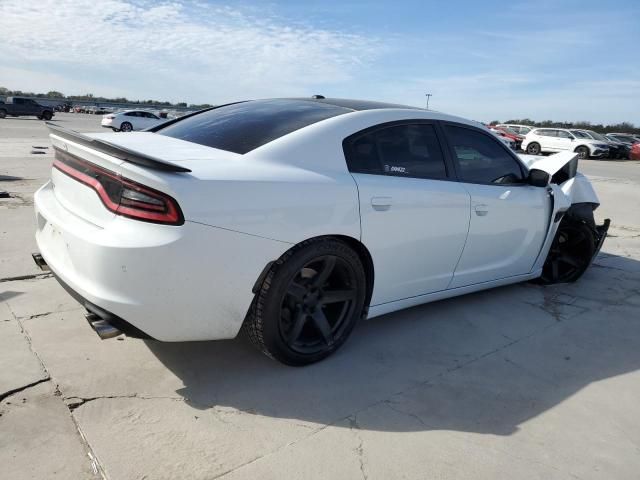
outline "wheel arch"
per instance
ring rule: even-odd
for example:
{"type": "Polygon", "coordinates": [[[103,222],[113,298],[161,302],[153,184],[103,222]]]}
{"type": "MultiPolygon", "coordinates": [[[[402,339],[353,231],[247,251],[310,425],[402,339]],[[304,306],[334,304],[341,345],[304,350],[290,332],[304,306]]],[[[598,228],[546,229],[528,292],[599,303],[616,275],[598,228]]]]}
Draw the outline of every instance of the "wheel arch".
{"type": "Polygon", "coordinates": [[[589,152],[590,156],[592,154],[592,150],[589,144],[580,144],[576,146],[575,146],[573,150],[573,152],[575,152],[580,148],[586,148],[589,152]]]}
{"type": "Polygon", "coordinates": [[[299,242],[288,249],[277,259],[267,263],[253,285],[252,292],[257,294],[265,278],[277,262],[288,255],[292,250],[303,247],[306,243],[318,241],[325,239],[336,239],[346,244],[355,251],[361,261],[365,271],[366,285],[365,305],[362,317],[365,319],[368,313],[369,304],[372,297],[375,275],[374,264],[371,254],[366,246],[359,240],[350,236],[338,234],[330,235],[324,235],[312,237],[299,242]]]}

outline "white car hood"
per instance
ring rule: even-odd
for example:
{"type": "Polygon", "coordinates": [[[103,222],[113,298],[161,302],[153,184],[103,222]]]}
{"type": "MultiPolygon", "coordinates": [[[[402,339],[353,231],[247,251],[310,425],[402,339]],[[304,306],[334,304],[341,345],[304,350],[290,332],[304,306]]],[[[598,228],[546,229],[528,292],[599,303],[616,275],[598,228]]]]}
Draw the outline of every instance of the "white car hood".
{"type": "Polygon", "coordinates": [[[529,170],[534,169],[542,170],[552,175],[556,173],[569,162],[575,159],[578,155],[577,153],[568,151],[564,152],[560,152],[546,157],[535,155],[520,154],[519,157],[525,164],[529,170]]]}
{"type": "MultiPolygon", "coordinates": [[[[556,193],[556,201],[561,205],[560,210],[563,211],[569,208],[572,204],[579,203],[590,203],[599,205],[600,203],[596,193],[589,179],[581,173],[577,172],[575,176],[567,180],[558,186],[553,185],[553,181],[551,186],[556,193]]],[[[574,160],[578,154],[574,152],[561,152],[546,157],[542,157],[533,155],[519,155],[529,170],[534,169],[542,170],[548,173],[552,176],[560,170],[568,163],[574,160]]]]}

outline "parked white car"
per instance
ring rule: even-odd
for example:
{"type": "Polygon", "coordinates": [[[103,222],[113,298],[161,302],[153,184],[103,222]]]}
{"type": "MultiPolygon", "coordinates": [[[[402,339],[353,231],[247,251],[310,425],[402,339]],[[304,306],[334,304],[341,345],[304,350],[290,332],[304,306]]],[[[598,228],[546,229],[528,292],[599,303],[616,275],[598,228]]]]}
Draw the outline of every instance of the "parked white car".
{"type": "Polygon", "coordinates": [[[592,212],[600,202],[586,177],[577,172],[577,154],[567,152],[548,157],[520,157],[475,122],[427,110],[365,101],[316,98],[247,101],[219,107],[174,120],[149,132],[80,134],[50,124],[55,156],[50,181],[35,193],[36,239],[42,257],[61,284],[87,308],[89,322],[102,338],[124,333],[167,341],[211,340],[236,337],[242,326],[262,352],[287,364],[302,365],[323,359],[342,345],[359,319],[377,316],[427,302],[531,279],[547,283],[574,281],[582,275],[603,243],[609,223],[597,227],[592,212]]]}
{"type": "Polygon", "coordinates": [[[153,113],[142,110],[129,110],[120,112],[104,115],[101,122],[102,127],[113,129],[115,131],[129,132],[133,131],[144,130],[158,125],[167,121],[166,119],[163,119],[153,113]]]}
{"type": "Polygon", "coordinates": [[[511,124],[498,124],[497,126],[505,128],[508,128],[516,133],[521,135],[525,135],[535,128],[535,127],[525,125],[511,124]]]}
{"type": "Polygon", "coordinates": [[[521,148],[530,155],[537,155],[543,153],[550,153],[566,151],[576,152],[581,159],[592,158],[602,158],[608,156],[609,152],[609,148],[608,144],[601,141],[590,138],[585,135],[579,138],[567,129],[551,128],[536,128],[526,135],[521,148]]]}

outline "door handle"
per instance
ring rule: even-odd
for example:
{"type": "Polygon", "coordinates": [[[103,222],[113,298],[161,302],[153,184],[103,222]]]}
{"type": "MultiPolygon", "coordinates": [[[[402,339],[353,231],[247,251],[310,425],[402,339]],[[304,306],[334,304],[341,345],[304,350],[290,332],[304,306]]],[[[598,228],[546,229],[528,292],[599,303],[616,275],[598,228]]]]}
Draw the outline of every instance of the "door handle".
{"type": "Polygon", "coordinates": [[[484,204],[479,204],[474,207],[476,215],[481,216],[486,216],[488,213],[488,206],[484,204]]]}
{"type": "Polygon", "coordinates": [[[385,197],[381,196],[379,197],[371,197],[371,203],[372,207],[376,210],[382,211],[387,210],[391,207],[392,203],[392,197],[385,197]]]}

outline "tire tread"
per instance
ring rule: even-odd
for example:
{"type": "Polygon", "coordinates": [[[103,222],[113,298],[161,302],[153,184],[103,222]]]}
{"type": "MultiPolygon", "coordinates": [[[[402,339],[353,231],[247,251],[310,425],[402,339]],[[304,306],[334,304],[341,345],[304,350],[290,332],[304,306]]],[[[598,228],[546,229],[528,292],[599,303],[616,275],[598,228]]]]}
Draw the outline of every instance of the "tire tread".
{"type": "Polygon", "coordinates": [[[264,336],[265,324],[265,306],[275,277],[278,272],[292,256],[301,250],[306,249],[311,247],[315,247],[320,255],[324,249],[334,252],[338,248],[345,256],[349,256],[359,264],[364,272],[359,256],[350,247],[340,240],[330,237],[318,237],[304,241],[287,251],[274,263],[265,277],[258,291],[255,296],[243,325],[242,329],[253,345],[264,354],[270,358],[276,360],[292,365],[296,365],[296,363],[290,363],[268,347],[267,343],[264,336]]]}

